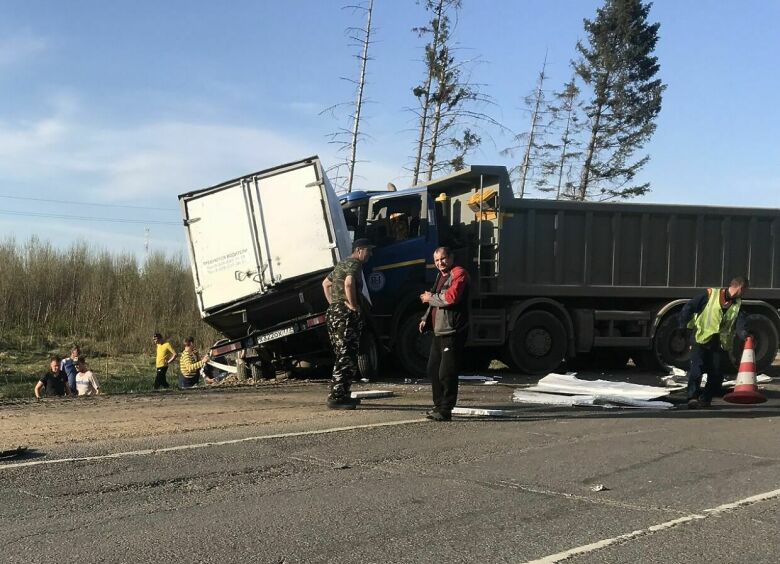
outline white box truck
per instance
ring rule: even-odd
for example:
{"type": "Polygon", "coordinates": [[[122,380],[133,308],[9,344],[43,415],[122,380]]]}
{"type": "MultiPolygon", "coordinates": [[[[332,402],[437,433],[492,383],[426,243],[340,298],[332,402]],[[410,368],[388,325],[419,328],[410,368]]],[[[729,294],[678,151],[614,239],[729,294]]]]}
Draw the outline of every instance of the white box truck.
{"type": "MultiPolygon", "coordinates": [[[[341,260],[351,253],[351,240],[338,199],[325,174],[319,158],[317,156],[254,173],[207,188],[179,195],[184,222],[197,301],[203,320],[226,336],[211,351],[213,356],[222,356],[242,350],[249,351],[247,363],[255,376],[270,376],[274,370],[288,368],[298,361],[319,362],[331,355],[325,324],[326,301],[321,286],[322,278],[341,260]]],[[[367,377],[373,376],[378,366],[378,341],[370,329],[361,343],[360,367],[367,377]]]]}

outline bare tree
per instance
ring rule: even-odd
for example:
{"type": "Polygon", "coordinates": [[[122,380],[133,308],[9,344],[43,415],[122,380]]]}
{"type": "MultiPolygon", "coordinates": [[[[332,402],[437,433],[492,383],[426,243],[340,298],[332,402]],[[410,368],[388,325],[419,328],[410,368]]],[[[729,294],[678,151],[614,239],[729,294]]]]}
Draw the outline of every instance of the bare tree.
{"type": "Polygon", "coordinates": [[[420,36],[431,34],[431,40],[425,47],[426,75],[422,85],[417,86],[412,90],[420,104],[418,137],[416,145],[416,153],[413,166],[413,186],[418,183],[428,127],[428,119],[432,103],[432,88],[436,71],[435,60],[438,58],[442,42],[447,40],[449,36],[449,19],[445,13],[450,10],[456,10],[460,8],[461,0],[426,0],[426,10],[434,13],[428,25],[412,29],[420,36]]]}
{"type": "Polygon", "coordinates": [[[418,115],[419,126],[413,161],[413,180],[416,185],[423,176],[429,181],[434,173],[446,170],[458,170],[464,167],[466,155],[481,143],[483,133],[477,131],[487,125],[501,127],[493,118],[477,109],[479,104],[492,104],[492,100],[480,91],[480,85],[472,81],[468,70],[479,60],[475,59],[459,61],[456,57],[450,17],[456,16],[461,6],[461,0],[426,0],[426,10],[432,13],[431,19],[427,26],[413,29],[419,36],[430,35],[432,40],[425,46],[426,75],[423,83],[412,90],[419,103],[418,115]]]}
{"type": "Polygon", "coordinates": [[[541,164],[541,176],[536,187],[542,192],[555,192],[556,199],[574,199],[577,186],[576,175],[577,165],[583,154],[580,136],[583,130],[582,104],[579,98],[580,92],[573,78],[559,92],[555,92],[553,99],[548,106],[548,111],[553,118],[552,122],[555,128],[556,140],[544,145],[547,157],[541,164]]]}
{"type": "Polygon", "coordinates": [[[547,54],[545,54],[543,64],[538,76],[536,86],[533,92],[524,98],[525,109],[530,115],[530,129],[514,137],[515,145],[502,151],[501,155],[512,155],[523,147],[523,157],[519,166],[512,168],[511,173],[517,174],[518,188],[515,192],[517,197],[522,198],[526,195],[526,188],[529,177],[529,171],[541,161],[548,157],[545,152],[549,146],[543,142],[544,136],[551,125],[552,115],[548,108],[544,86],[546,79],[547,54]]]}
{"type": "Polygon", "coordinates": [[[343,78],[355,85],[355,97],[354,102],[346,102],[329,107],[321,113],[329,112],[334,113],[337,108],[344,106],[348,106],[352,108],[349,118],[351,122],[351,129],[341,128],[336,132],[330,135],[332,143],[339,145],[339,150],[347,152],[345,161],[337,164],[327,172],[336,171],[330,178],[347,192],[351,192],[354,183],[357,160],[357,150],[358,142],[362,138],[361,121],[363,106],[367,101],[365,97],[365,92],[368,61],[373,59],[369,55],[369,48],[372,43],[371,37],[373,8],[374,0],[369,0],[367,5],[348,5],[343,8],[364,13],[366,18],[365,27],[349,27],[346,31],[352,46],[359,47],[359,53],[355,56],[359,62],[358,80],[343,78]],[[345,166],[347,170],[346,176],[342,175],[341,170],[345,166]]]}

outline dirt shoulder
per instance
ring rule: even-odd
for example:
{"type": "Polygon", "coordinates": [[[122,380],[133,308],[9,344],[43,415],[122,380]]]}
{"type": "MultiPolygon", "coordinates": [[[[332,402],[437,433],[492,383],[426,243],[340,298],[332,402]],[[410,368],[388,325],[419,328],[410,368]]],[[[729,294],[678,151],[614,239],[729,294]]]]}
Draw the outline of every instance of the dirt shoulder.
{"type": "MultiPolygon", "coordinates": [[[[35,400],[7,400],[0,403],[0,427],[5,448],[30,445],[37,447],[83,442],[173,435],[206,430],[246,430],[252,432],[281,428],[294,430],[311,428],[317,419],[326,424],[342,420],[345,412],[328,410],[325,405],[327,382],[287,382],[269,385],[138,394],[106,395],[94,397],[35,400]]],[[[359,424],[390,417],[419,417],[430,404],[430,387],[425,384],[374,383],[356,386],[353,390],[393,390],[395,397],[366,401],[358,412],[350,412],[353,420],[359,424]]],[[[511,405],[511,388],[504,386],[463,385],[461,389],[461,403],[477,405],[511,405]]]]}

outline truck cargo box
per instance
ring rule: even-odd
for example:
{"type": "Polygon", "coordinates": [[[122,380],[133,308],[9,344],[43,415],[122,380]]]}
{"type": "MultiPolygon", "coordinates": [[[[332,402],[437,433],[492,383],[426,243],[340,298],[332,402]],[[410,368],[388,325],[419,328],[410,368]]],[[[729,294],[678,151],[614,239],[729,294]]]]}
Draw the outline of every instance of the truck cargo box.
{"type": "Polygon", "coordinates": [[[296,284],[328,270],[350,253],[350,238],[338,200],[323,170],[317,156],[244,176],[206,189],[190,192],[179,196],[186,229],[191,264],[198,302],[202,316],[230,309],[229,305],[245,302],[294,288],[296,284]]]}

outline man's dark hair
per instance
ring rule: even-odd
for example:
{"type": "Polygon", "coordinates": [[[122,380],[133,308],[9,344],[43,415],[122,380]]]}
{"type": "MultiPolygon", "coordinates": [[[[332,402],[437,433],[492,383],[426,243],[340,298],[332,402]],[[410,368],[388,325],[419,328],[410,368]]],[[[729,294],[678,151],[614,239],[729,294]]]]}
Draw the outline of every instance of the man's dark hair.
{"type": "Polygon", "coordinates": [[[741,276],[737,276],[732,279],[730,283],[731,287],[737,286],[741,286],[746,291],[749,287],[749,281],[747,277],[741,276]]]}
{"type": "Polygon", "coordinates": [[[77,363],[86,364],[86,361],[85,356],[82,355],[77,358],[77,363]]]}
{"type": "Polygon", "coordinates": [[[162,335],[159,333],[154,333],[153,336],[153,338],[158,338],[156,339],[162,340],[162,335]]]}
{"type": "Polygon", "coordinates": [[[55,361],[58,363],[62,362],[61,361],[61,358],[57,355],[52,355],[50,358],[50,362],[55,361]]]}
{"type": "Polygon", "coordinates": [[[195,340],[194,337],[190,336],[189,336],[184,339],[184,344],[187,345],[193,344],[195,340]]]}

